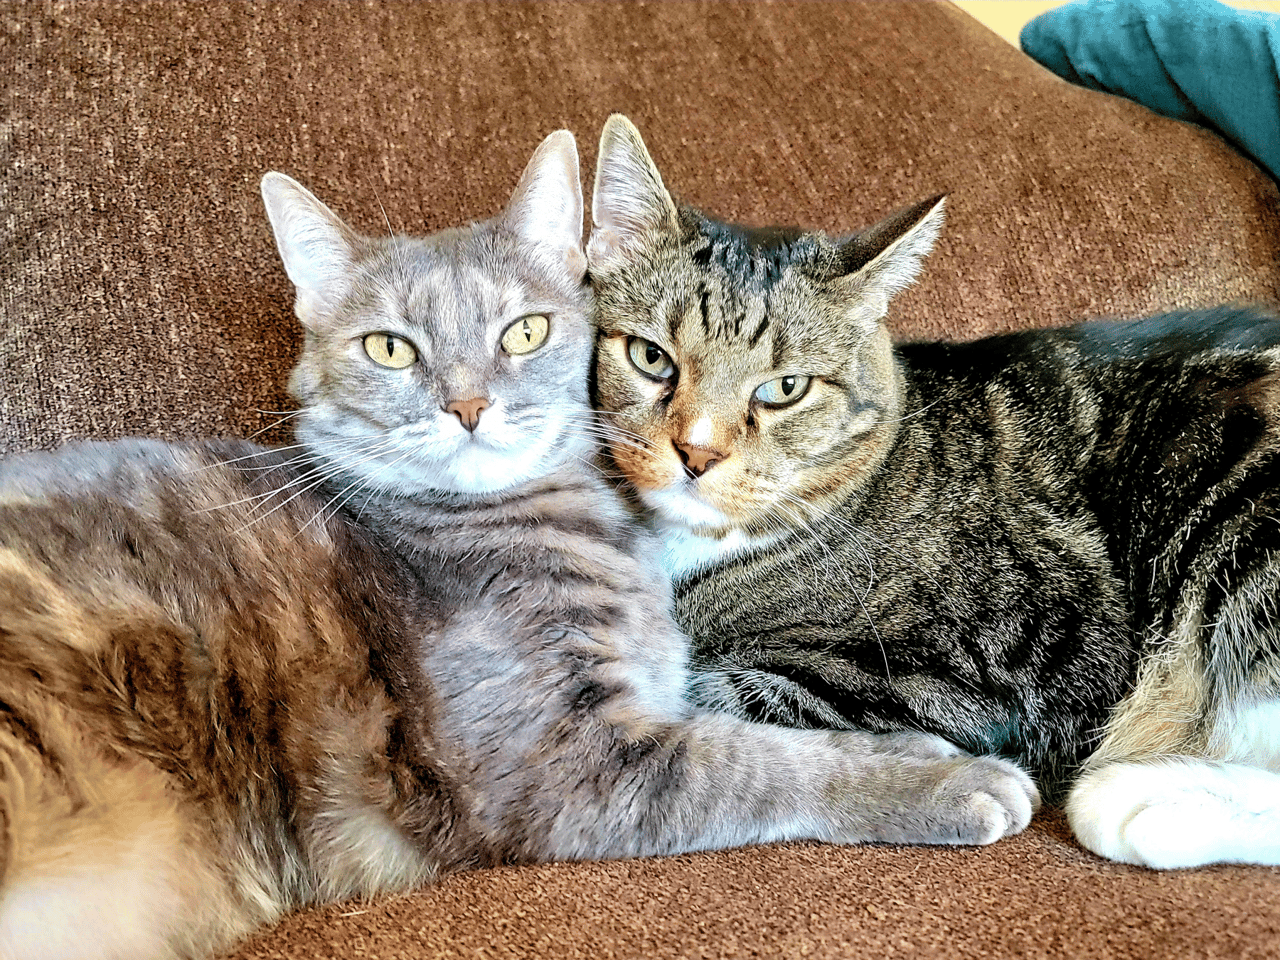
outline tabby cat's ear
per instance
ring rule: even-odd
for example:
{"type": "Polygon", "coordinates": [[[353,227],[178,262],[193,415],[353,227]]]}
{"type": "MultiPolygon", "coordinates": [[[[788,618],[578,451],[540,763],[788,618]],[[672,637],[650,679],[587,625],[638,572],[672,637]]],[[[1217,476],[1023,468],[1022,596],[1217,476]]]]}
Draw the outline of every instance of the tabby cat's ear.
{"type": "Polygon", "coordinates": [[[622,114],[613,114],[606,122],[601,135],[594,187],[592,212],[593,226],[587,248],[588,257],[592,264],[605,267],[623,260],[638,239],[648,232],[663,229],[676,230],[678,226],[676,207],[635,126],[622,114]]]}
{"type": "Polygon", "coordinates": [[[587,263],[582,245],[583,201],[576,141],[568,130],[558,130],[546,137],[539,146],[525,168],[501,219],[521,240],[532,248],[545,250],[563,261],[577,281],[585,276],[587,263]]]}
{"type": "Polygon", "coordinates": [[[359,236],[309,191],[287,175],[274,171],[266,174],[261,181],[262,196],[284,267],[297,292],[295,311],[304,325],[310,326],[340,302],[350,283],[359,236]]]}
{"type": "Polygon", "coordinates": [[[841,242],[836,256],[825,279],[833,287],[852,300],[855,322],[867,326],[874,326],[885,316],[890,299],[913,283],[920,272],[923,260],[931,251],[939,235],[944,219],[945,196],[937,196],[893,214],[879,223],[841,242]]]}

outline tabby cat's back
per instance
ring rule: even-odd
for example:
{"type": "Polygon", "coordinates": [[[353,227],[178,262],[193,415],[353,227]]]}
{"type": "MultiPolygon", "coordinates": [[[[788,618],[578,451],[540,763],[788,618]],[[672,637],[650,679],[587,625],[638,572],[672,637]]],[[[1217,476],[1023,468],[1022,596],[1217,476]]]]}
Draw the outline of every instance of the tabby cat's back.
{"type": "Polygon", "coordinates": [[[938,233],[942,204],[926,201],[851,237],[735,227],[673,201],[633,125],[615,115],[602,132],[590,251],[599,331],[595,400],[622,439],[610,443],[612,458],[652,513],[666,540],[665,561],[676,579],[677,617],[694,638],[694,694],[708,707],[759,720],[811,727],[930,730],[976,752],[995,751],[1029,766],[1052,796],[1065,795],[1076,835],[1101,854],[1161,868],[1225,860],[1280,863],[1280,745],[1270,731],[1280,700],[1277,628],[1280,423],[1280,319],[1268,311],[1232,307],[946,344],[890,345],[884,319],[891,297],[910,283],[938,233]]]}

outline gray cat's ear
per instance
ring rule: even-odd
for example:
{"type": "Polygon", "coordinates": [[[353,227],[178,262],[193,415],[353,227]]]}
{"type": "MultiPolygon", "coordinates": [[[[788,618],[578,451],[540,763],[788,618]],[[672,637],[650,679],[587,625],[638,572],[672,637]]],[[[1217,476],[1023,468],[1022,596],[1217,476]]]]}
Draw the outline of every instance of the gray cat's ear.
{"type": "Polygon", "coordinates": [[[923,259],[930,253],[940,233],[944,220],[945,196],[937,196],[895,213],[872,227],[841,242],[826,278],[827,282],[853,301],[854,321],[863,326],[874,326],[885,316],[890,299],[913,283],[920,273],[923,259]]]}
{"type": "Polygon", "coordinates": [[[345,294],[352,277],[358,235],[311,193],[287,175],[272,171],[263,176],[261,190],[267,213],[286,272],[297,291],[295,310],[303,325],[310,325],[327,310],[337,305],[345,294]]]}
{"type": "Polygon", "coordinates": [[[677,209],[636,127],[622,114],[614,114],[605,122],[600,141],[593,195],[592,214],[593,226],[587,248],[588,259],[594,266],[605,267],[623,260],[639,238],[652,231],[678,229],[677,209]]]}
{"type": "Polygon", "coordinates": [[[539,146],[525,168],[502,218],[509,228],[525,243],[536,249],[549,250],[564,261],[577,281],[586,273],[586,260],[582,245],[583,201],[576,141],[568,130],[558,130],[546,137],[539,146]]]}

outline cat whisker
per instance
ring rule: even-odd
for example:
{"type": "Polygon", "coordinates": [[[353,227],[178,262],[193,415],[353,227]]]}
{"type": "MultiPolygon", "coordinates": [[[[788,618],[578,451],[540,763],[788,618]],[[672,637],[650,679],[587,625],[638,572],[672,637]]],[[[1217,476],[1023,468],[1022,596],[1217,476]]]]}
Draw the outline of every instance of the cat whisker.
{"type": "Polygon", "coordinates": [[[570,414],[567,421],[576,426],[594,431],[594,435],[607,439],[625,440],[637,448],[644,447],[650,448],[654,446],[651,441],[641,435],[616,425],[598,420],[594,415],[580,415],[570,414]]]}
{"type": "Polygon", "coordinates": [[[613,433],[597,425],[595,426],[583,423],[575,424],[571,422],[570,426],[574,427],[584,436],[594,441],[599,441],[607,443],[613,443],[640,451],[648,451],[652,446],[646,442],[638,442],[628,437],[613,433]]]}
{"type": "MultiPolygon", "coordinates": [[[[227,466],[284,452],[297,450],[308,451],[312,449],[307,443],[296,443],[289,445],[272,447],[237,457],[216,461],[190,471],[192,473],[197,473],[211,469],[227,466]]],[[[257,467],[235,468],[242,471],[257,470],[269,472],[287,466],[292,466],[315,458],[305,451],[302,455],[286,460],[257,467]]],[[[357,447],[368,442],[366,438],[352,438],[338,441],[337,443],[353,448],[357,447]]]]}
{"type": "Polygon", "coordinates": [[[277,419],[273,422],[249,435],[246,439],[251,441],[265,433],[278,427],[304,412],[302,409],[291,411],[272,411],[256,410],[260,413],[276,415],[277,419]]]}
{"type": "MultiPolygon", "coordinates": [[[[217,460],[200,467],[191,469],[186,473],[197,474],[209,470],[227,466],[246,461],[274,455],[281,452],[291,450],[306,450],[307,446],[301,443],[285,446],[267,448],[237,457],[221,460],[217,460]]],[[[280,464],[273,464],[260,469],[269,469],[280,464]]]]}
{"type": "Polygon", "coordinates": [[[372,185],[373,191],[387,230],[388,239],[395,241],[395,235],[389,217],[377,191],[376,185],[372,185]]]}
{"type": "MultiPolygon", "coordinates": [[[[290,446],[260,451],[240,457],[215,462],[189,472],[197,473],[217,467],[228,466],[287,450],[310,450],[305,444],[295,444],[290,446]]],[[[209,507],[198,508],[192,512],[199,514],[221,509],[260,499],[269,499],[281,491],[299,482],[303,478],[295,477],[281,487],[261,494],[256,494],[234,501],[209,507]]],[[[257,467],[236,467],[236,471],[245,472],[256,470],[263,471],[268,474],[277,470],[302,463],[312,463],[315,458],[310,452],[290,459],[257,467]]],[[[347,441],[353,447],[358,445],[359,441],[347,441]]]]}
{"type": "Polygon", "coordinates": [[[938,398],[910,413],[897,418],[885,420],[873,421],[868,425],[872,426],[899,424],[914,419],[922,415],[931,408],[941,402],[942,398],[938,398]]]}
{"type": "MultiPolygon", "coordinates": [[[[861,558],[867,565],[869,576],[865,589],[860,593],[851,578],[850,571],[835,555],[823,537],[816,535],[810,523],[806,522],[802,511],[797,511],[799,515],[799,528],[810,534],[809,540],[819,547],[836,576],[844,582],[851,595],[856,598],[862,610],[867,623],[876,639],[881,652],[884,664],[886,681],[892,683],[891,671],[886,648],[882,637],[867,605],[874,582],[874,568],[866,550],[861,551],[861,558]]],[[[807,506],[792,494],[784,492],[783,499],[775,505],[780,510],[791,505],[790,500],[802,507],[807,506]]]]}
{"type": "Polygon", "coordinates": [[[860,538],[870,541],[897,559],[904,561],[933,584],[938,589],[938,596],[948,604],[958,616],[961,612],[948,592],[932,573],[909,554],[897,549],[874,535],[866,528],[836,516],[832,515],[823,520],[831,522],[853,538],[860,538]]]}
{"type": "Polygon", "coordinates": [[[202,510],[224,509],[246,503],[257,503],[261,508],[281,494],[294,488],[293,493],[270,509],[254,517],[235,532],[240,532],[269,516],[301,495],[339,475],[345,470],[378,457],[396,442],[391,438],[384,438],[382,442],[363,452],[363,456],[352,460],[317,462],[312,459],[315,467],[273,490],[243,498],[237,501],[202,510]]]}
{"type": "Polygon", "coordinates": [[[346,487],[333,496],[328,502],[321,506],[311,518],[299,528],[299,534],[319,518],[326,515],[326,521],[335,516],[350,499],[360,492],[361,488],[367,485],[370,492],[361,508],[361,512],[378,490],[389,485],[372,483],[377,477],[396,466],[412,454],[412,450],[405,450],[402,454],[384,465],[369,476],[359,476],[346,487]]]}

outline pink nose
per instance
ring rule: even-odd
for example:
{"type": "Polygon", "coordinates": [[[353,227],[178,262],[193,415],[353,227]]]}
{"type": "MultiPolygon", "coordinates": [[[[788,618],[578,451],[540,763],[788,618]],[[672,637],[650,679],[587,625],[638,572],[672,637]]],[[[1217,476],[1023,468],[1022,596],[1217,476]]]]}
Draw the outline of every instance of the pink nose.
{"type": "Polygon", "coordinates": [[[695,477],[700,477],[713,466],[725,459],[728,455],[716,450],[697,446],[677,441],[672,441],[678,454],[687,470],[695,477]]]}
{"type": "Polygon", "coordinates": [[[474,432],[479,422],[482,411],[488,408],[490,404],[487,399],[478,397],[467,400],[459,400],[451,401],[443,407],[446,412],[454,414],[468,431],[474,432]]]}

